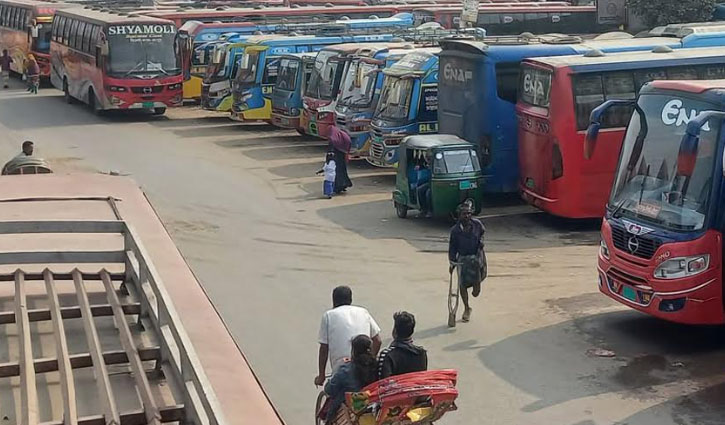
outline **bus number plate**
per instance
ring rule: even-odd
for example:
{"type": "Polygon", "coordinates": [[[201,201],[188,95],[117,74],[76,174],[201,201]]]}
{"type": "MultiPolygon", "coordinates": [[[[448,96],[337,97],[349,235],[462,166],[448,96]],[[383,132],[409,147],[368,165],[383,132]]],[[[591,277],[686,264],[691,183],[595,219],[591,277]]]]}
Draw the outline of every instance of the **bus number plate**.
{"type": "Polygon", "coordinates": [[[625,285],[624,287],[623,285],[622,293],[623,297],[633,302],[637,302],[637,297],[636,293],[634,289],[630,287],[625,285]]]}
{"type": "Polygon", "coordinates": [[[154,102],[143,102],[142,105],[143,108],[153,108],[154,106],[154,102]]]}

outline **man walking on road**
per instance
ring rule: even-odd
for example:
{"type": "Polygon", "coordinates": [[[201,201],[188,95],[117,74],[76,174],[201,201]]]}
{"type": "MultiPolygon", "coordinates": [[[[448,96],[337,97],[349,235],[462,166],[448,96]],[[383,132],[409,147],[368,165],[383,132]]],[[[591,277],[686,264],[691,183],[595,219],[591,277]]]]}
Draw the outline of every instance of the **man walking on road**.
{"type": "Polygon", "coordinates": [[[352,305],[352,290],[346,286],[339,286],[334,289],[332,294],[333,302],[333,309],[327,311],[323,314],[320,326],[318,340],[319,344],[318,363],[318,374],[314,381],[318,387],[325,382],[325,372],[328,359],[333,372],[349,358],[351,353],[351,340],[359,335],[367,335],[373,340],[372,355],[376,357],[381,345],[380,328],[367,310],[362,307],[352,305]]]}
{"type": "Polygon", "coordinates": [[[460,206],[459,220],[451,230],[449,242],[449,258],[450,264],[449,273],[453,273],[455,267],[460,267],[460,277],[459,281],[461,298],[465,308],[462,318],[462,322],[469,322],[472,310],[469,304],[468,289],[473,287],[472,295],[476,297],[480,294],[481,284],[487,273],[487,265],[484,250],[483,238],[485,231],[484,225],[477,219],[472,218],[473,207],[470,201],[466,201],[460,206]]]}
{"type": "Polygon", "coordinates": [[[394,313],[393,342],[381,352],[378,361],[378,378],[383,379],[388,377],[407,373],[423,371],[427,370],[428,359],[426,350],[420,346],[414,345],[412,336],[415,328],[415,319],[414,315],[405,311],[394,313]]]}

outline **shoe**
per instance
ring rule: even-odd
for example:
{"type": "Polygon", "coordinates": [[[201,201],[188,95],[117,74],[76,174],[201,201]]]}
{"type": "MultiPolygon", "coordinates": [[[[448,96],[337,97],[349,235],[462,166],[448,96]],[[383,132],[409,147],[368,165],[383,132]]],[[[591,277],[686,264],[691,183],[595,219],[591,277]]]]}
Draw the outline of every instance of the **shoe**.
{"type": "Polygon", "coordinates": [[[327,199],[331,199],[332,197],[332,195],[329,195],[328,194],[327,199]]]}
{"type": "Polygon", "coordinates": [[[463,314],[462,317],[462,322],[469,322],[472,310],[471,308],[467,308],[469,309],[465,309],[463,314]]]}
{"type": "Polygon", "coordinates": [[[4,85],[4,89],[8,89],[10,87],[8,85],[4,85]]]}

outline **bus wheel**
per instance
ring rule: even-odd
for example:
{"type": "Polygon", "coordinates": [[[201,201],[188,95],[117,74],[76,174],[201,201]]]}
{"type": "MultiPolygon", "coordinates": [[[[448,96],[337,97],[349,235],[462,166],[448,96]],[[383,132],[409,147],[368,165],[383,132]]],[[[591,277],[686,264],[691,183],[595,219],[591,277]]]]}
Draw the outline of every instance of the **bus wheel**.
{"type": "Polygon", "coordinates": [[[73,98],[70,94],[68,85],[67,78],[63,78],[63,85],[64,99],[67,104],[71,104],[75,102],[73,98]]]}
{"type": "Polygon", "coordinates": [[[94,114],[99,116],[103,114],[103,111],[98,104],[95,94],[93,90],[94,89],[89,89],[88,98],[88,103],[89,107],[94,114]]]}
{"type": "Polygon", "coordinates": [[[153,115],[161,115],[165,114],[166,110],[166,107],[155,107],[157,108],[153,108],[153,115]]]}

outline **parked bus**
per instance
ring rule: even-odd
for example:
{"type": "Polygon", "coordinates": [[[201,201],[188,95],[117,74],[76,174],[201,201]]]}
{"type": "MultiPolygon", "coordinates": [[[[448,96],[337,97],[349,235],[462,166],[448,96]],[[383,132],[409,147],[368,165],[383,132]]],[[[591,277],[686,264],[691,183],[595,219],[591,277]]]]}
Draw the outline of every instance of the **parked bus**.
{"type": "Polygon", "coordinates": [[[168,106],[178,106],[182,100],[182,76],[176,29],[172,22],[139,15],[112,13],[91,9],[68,9],[58,11],[53,23],[50,52],[51,56],[51,82],[57,88],[63,91],[67,102],[79,100],[87,104],[95,112],[113,109],[147,109],[162,115],[168,106]]]}
{"type": "Polygon", "coordinates": [[[348,60],[340,84],[339,94],[337,95],[335,109],[335,125],[346,132],[351,137],[351,144],[350,155],[355,158],[367,157],[370,149],[369,139],[370,123],[378,101],[383,80],[382,70],[398,61],[415,48],[413,44],[389,43],[380,43],[375,48],[362,50],[348,60]]]}
{"type": "MultiPolygon", "coordinates": [[[[229,38],[229,43],[219,44],[213,53],[214,67],[205,75],[202,87],[202,104],[205,109],[222,112],[230,112],[232,103],[231,80],[236,73],[246,42],[252,36],[248,34],[237,34],[229,38]]],[[[340,20],[327,23],[276,24],[257,25],[258,30],[267,33],[292,34],[304,34],[317,36],[326,35],[332,36],[336,35],[369,34],[380,32],[390,32],[411,26],[413,22],[412,13],[401,13],[389,18],[340,20]]]]}
{"type": "Polygon", "coordinates": [[[40,77],[50,77],[50,58],[49,54],[52,20],[56,10],[73,6],[69,4],[30,0],[0,0],[0,51],[7,50],[12,59],[11,70],[17,73],[23,73],[25,60],[30,53],[34,56],[40,68],[40,77]],[[30,27],[33,21],[37,24],[34,30],[30,27]]]}
{"type": "MultiPolygon", "coordinates": [[[[669,321],[690,324],[721,324],[725,322],[723,298],[723,217],[725,205],[723,198],[723,158],[725,143],[722,123],[725,116],[725,80],[711,81],[656,81],[644,85],[640,91],[624,140],[601,231],[602,238],[598,258],[598,284],[601,292],[626,306],[669,321]]],[[[597,139],[602,117],[610,106],[634,105],[634,100],[607,101],[593,112],[586,152],[595,155],[609,143],[597,139]]]]}
{"type": "Polygon", "coordinates": [[[189,69],[184,69],[183,99],[197,100],[201,99],[202,82],[211,58],[214,45],[224,39],[230,34],[252,34],[259,30],[259,26],[251,22],[242,23],[234,22],[225,22],[205,23],[197,21],[187,21],[179,30],[179,35],[189,40],[186,48],[190,50],[187,54],[190,59],[189,69]]]}
{"type": "Polygon", "coordinates": [[[404,137],[414,134],[432,134],[438,131],[437,109],[438,105],[438,68],[440,47],[417,49],[405,56],[390,67],[383,70],[384,79],[380,97],[372,119],[370,133],[371,141],[369,154],[366,159],[370,164],[380,167],[391,167],[398,163],[398,146],[404,137]]]}
{"type": "Polygon", "coordinates": [[[311,75],[317,52],[300,53],[284,55],[280,57],[278,76],[271,97],[271,105],[272,109],[271,116],[272,124],[278,127],[298,130],[299,134],[304,134],[300,121],[302,109],[302,96],[311,75]]]}
{"type": "Polygon", "coordinates": [[[631,113],[631,108],[622,107],[612,110],[604,119],[601,126],[608,130],[601,135],[602,142],[594,157],[586,160],[582,158],[582,149],[591,111],[606,100],[613,99],[634,100],[642,85],[649,81],[671,79],[684,80],[725,78],[725,53],[722,47],[672,50],[666,47],[658,47],[652,52],[602,54],[598,52],[577,56],[539,58],[523,61],[517,108],[520,176],[519,185],[522,195],[526,201],[551,214],[572,218],[602,218],[613,180],[623,134],[631,113]]]}
{"type": "MultiPolygon", "coordinates": [[[[304,36],[256,36],[247,40],[238,69],[232,85],[233,104],[232,109],[232,119],[243,122],[248,121],[271,120],[271,102],[270,98],[273,87],[276,82],[280,56],[284,54],[317,51],[334,44],[345,43],[353,43],[357,45],[366,42],[379,42],[388,41],[393,37],[388,34],[377,34],[373,35],[359,35],[326,37],[304,36]]],[[[313,84],[314,73],[314,72],[309,83],[313,84]]]]}
{"type": "MultiPolygon", "coordinates": [[[[659,45],[665,45],[672,48],[717,46],[725,44],[725,32],[714,32],[698,31],[681,38],[672,36],[632,38],[626,39],[595,39],[584,42],[574,37],[549,36],[536,38],[493,37],[485,42],[458,40],[445,40],[441,42],[439,86],[439,132],[446,134],[455,134],[478,146],[481,164],[486,177],[484,190],[488,192],[518,192],[518,125],[516,120],[515,105],[518,95],[520,62],[525,58],[582,54],[595,48],[603,52],[636,51],[648,51],[659,45]]],[[[721,27],[707,27],[712,31],[721,27]]]]}
{"type": "MultiPolygon", "coordinates": [[[[538,34],[551,33],[576,34],[594,34],[617,30],[621,23],[610,23],[602,24],[598,23],[596,6],[572,6],[566,3],[554,5],[550,3],[512,3],[510,4],[495,4],[491,5],[483,4],[479,7],[478,18],[474,26],[485,28],[488,35],[512,35],[527,32],[538,34]]],[[[421,8],[417,9],[413,12],[417,23],[430,22],[438,22],[446,28],[456,28],[460,26],[461,6],[441,6],[443,7],[421,8]]]]}
{"type": "Polygon", "coordinates": [[[214,9],[194,9],[190,8],[173,10],[152,10],[142,12],[148,16],[173,21],[178,28],[188,21],[213,22],[246,22],[263,23],[288,22],[331,21],[343,18],[358,19],[365,19],[375,15],[380,18],[389,17],[402,12],[411,12],[415,7],[402,4],[397,5],[375,6],[307,7],[242,8],[233,8],[221,7],[214,9]]]}

